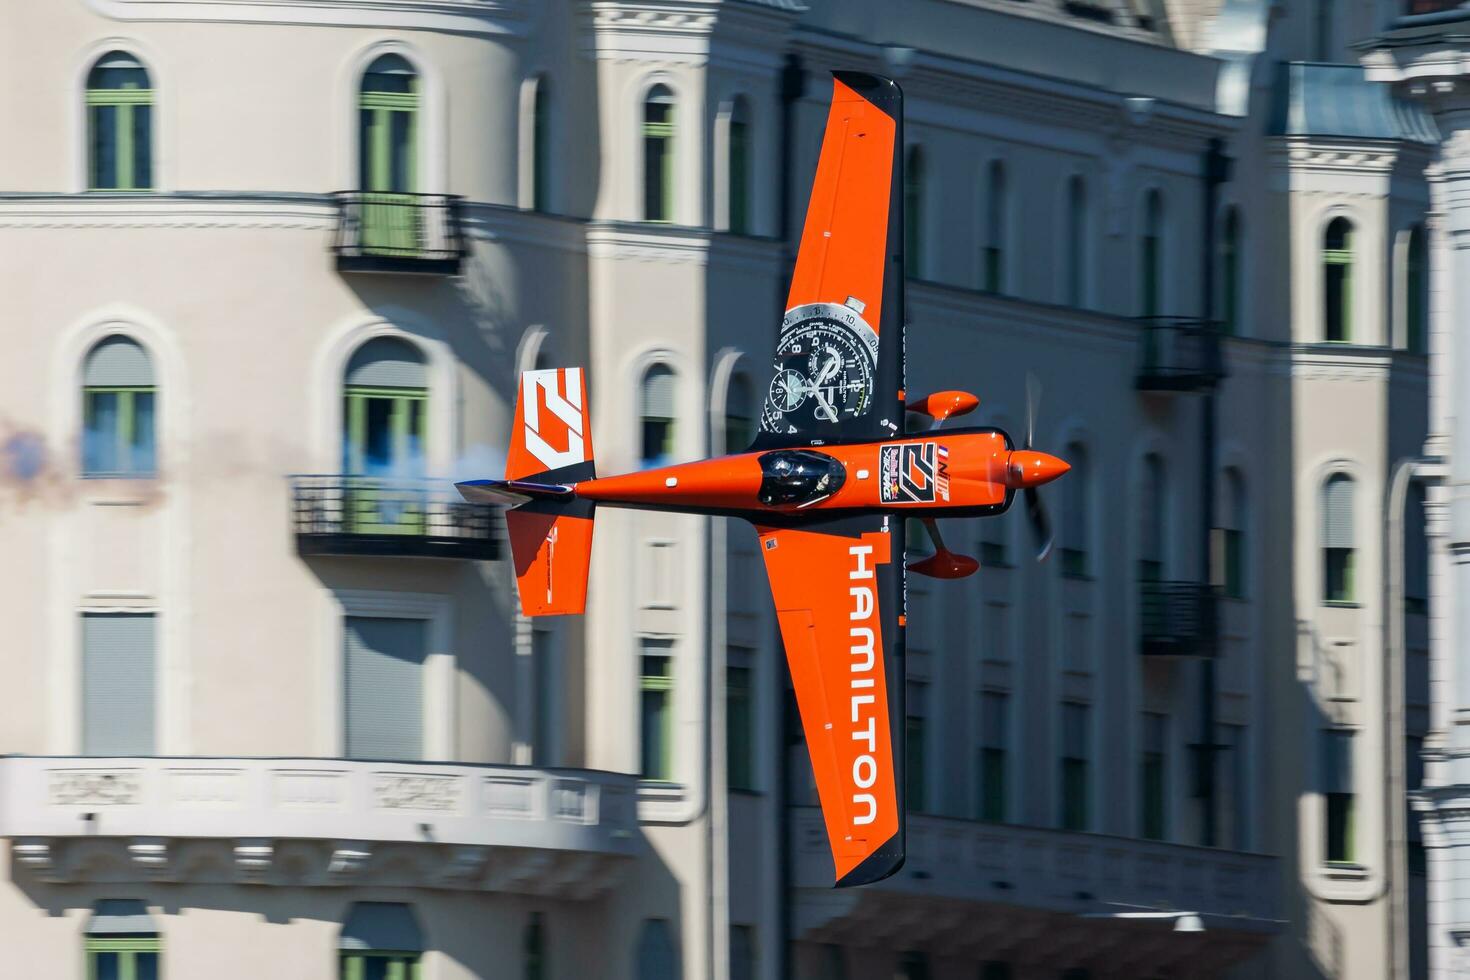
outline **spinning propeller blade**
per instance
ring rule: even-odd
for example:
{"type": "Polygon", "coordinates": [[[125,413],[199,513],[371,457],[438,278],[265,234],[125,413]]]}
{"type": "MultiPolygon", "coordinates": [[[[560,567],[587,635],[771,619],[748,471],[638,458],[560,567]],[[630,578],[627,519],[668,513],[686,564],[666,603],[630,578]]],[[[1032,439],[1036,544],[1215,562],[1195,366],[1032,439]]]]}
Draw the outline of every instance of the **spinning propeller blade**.
{"type": "MultiPolygon", "coordinates": [[[[1045,561],[1051,552],[1054,542],[1054,537],[1051,522],[1036,487],[1030,485],[1024,489],[1027,515],[1037,550],[1037,562],[1045,561]]],[[[1033,449],[1035,421],[1038,412],[1041,393],[1040,382],[1033,372],[1028,372],[1026,379],[1026,404],[1027,408],[1025,450],[1033,449]]]]}

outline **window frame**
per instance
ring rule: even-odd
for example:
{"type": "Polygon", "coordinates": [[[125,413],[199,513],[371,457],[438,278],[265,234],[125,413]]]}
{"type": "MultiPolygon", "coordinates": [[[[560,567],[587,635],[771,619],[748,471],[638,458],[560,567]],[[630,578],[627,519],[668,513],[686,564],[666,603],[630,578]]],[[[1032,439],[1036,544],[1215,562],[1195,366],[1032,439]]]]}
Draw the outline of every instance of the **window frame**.
{"type": "Polygon", "coordinates": [[[727,120],[726,173],[726,231],[738,235],[751,235],[752,217],[752,191],[753,131],[747,101],[743,96],[738,96],[732,101],[727,120]]]}
{"type": "Polygon", "coordinates": [[[385,980],[422,980],[422,952],[414,951],[369,950],[339,950],[339,980],[365,980],[367,961],[371,959],[385,959],[390,961],[385,980]],[[395,970],[394,966],[408,968],[395,970]]]}
{"type": "Polygon", "coordinates": [[[643,221],[660,224],[674,224],[675,197],[674,188],[677,145],[677,118],[678,100],[672,89],[660,81],[651,86],[644,95],[641,104],[639,132],[642,149],[642,193],[641,216],[643,221]],[[653,174],[650,149],[656,140],[659,148],[658,161],[659,173],[656,182],[649,181],[653,174]],[[656,120],[649,118],[653,106],[664,106],[663,118],[656,120]],[[657,187],[656,197],[652,192],[657,187]]]}
{"type": "Polygon", "coordinates": [[[85,936],[84,950],[87,980],[99,980],[98,956],[111,953],[119,956],[117,980],[137,980],[137,956],[141,953],[151,953],[155,955],[158,966],[155,977],[163,978],[162,945],[159,935],[139,933],[102,936],[90,935],[85,936]]]}
{"type": "Polygon", "coordinates": [[[671,464],[677,456],[677,442],[679,430],[678,406],[680,375],[672,365],[660,360],[654,360],[642,369],[637,391],[639,428],[638,465],[640,469],[657,468],[671,464]],[[655,415],[649,411],[648,401],[650,380],[656,375],[665,375],[669,378],[672,391],[669,415],[655,415]],[[650,424],[663,426],[663,451],[650,455],[648,451],[650,443],[650,424]]]}
{"type": "Polygon", "coordinates": [[[1321,314],[1322,318],[1322,338],[1324,343],[1353,344],[1353,296],[1355,285],[1354,260],[1356,224],[1349,218],[1340,214],[1331,218],[1323,228],[1320,253],[1322,296],[1321,314]],[[1331,296],[1336,292],[1340,317],[1339,332],[1342,336],[1334,337],[1331,296]],[[1332,248],[1328,244],[1333,234],[1333,229],[1340,226],[1345,228],[1342,248],[1332,248]],[[1333,270],[1342,270],[1335,291],[1333,287],[1333,270]]]}
{"type": "Polygon", "coordinates": [[[155,147],[158,114],[155,110],[153,75],[148,66],[133,52],[122,49],[111,49],[93,59],[85,77],[83,88],[86,191],[96,193],[141,193],[155,190],[157,169],[155,147]],[[101,67],[102,61],[115,56],[130,58],[142,73],[148,87],[141,88],[126,84],[116,88],[94,87],[93,76],[101,67]],[[113,156],[116,181],[104,186],[99,179],[99,116],[102,109],[113,109],[113,156]],[[137,129],[139,119],[145,120],[146,138],[140,145],[137,129]],[[146,169],[146,175],[140,179],[139,169],[146,169]],[[138,115],[139,110],[146,110],[146,114],[138,115]]]}
{"type": "Polygon", "coordinates": [[[89,479],[151,479],[158,475],[158,385],[83,385],[82,390],[82,456],[81,477],[89,479]],[[93,430],[96,395],[117,395],[116,428],[113,437],[115,445],[111,448],[120,466],[109,470],[95,465],[89,458],[89,438],[93,430]],[[139,447],[137,443],[138,395],[151,395],[153,400],[151,412],[153,429],[149,457],[142,466],[134,457],[139,447]]]}
{"type": "Polygon", "coordinates": [[[643,637],[639,649],[639,775],[643,781],[662,783],[674,783],[673,757],[673,720],[675,689],[675,660],[672,642],[643,637]],[[650,766],[649,752],[644,733],[649,728],[647,696],[651,694],[661,695],[662,709],[658,724],[660,735],[659,758],[650,766]],[[668,669],[662,673],[649,673],[650,661],[663,661],[668,669]],[[654,649],[660,649],[661,653],[649,653],[654,649]]]}

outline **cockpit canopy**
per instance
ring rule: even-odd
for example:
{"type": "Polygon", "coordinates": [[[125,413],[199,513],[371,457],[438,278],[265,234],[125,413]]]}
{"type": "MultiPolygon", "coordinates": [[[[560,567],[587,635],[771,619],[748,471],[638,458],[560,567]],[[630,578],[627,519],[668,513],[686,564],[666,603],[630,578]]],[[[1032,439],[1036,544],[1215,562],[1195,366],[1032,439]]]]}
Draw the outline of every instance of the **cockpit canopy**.
{"type": "Polygon", "coordinates": [[[834,494],[844,483],[846,474],[844,465],[836,459],[826,454],[810,450],[778,450],[762,454],[759,458],[763,476],[758,495],[761,503],[772,506],[807,505],[834,494]]]}

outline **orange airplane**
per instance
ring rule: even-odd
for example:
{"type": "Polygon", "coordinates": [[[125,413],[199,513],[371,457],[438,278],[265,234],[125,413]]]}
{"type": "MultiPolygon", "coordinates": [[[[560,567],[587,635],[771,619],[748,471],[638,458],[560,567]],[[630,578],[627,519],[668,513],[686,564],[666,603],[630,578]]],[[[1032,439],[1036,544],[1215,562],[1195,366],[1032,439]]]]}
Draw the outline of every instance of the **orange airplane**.
{"type": "Polygon", "coordinates": [[[934,519],[1004,514],[1021,489],[1043,559],[1050,548],[1051,530],[1036,488],[1067,472],[1068,463],[1031,448],[1030,423],[1023,448],[994,426],[938,430],[941,423],[977,408],[976,396],[951,390],[905,402],[903,329],[902,94],[891,79],[837,71],[829,115],[758,435],[748,452],[610,477],[595,477],[585,377],[579,368],[528,371],[521,381],[505,478],[457,484],[465,500],[504,504],[522,609],[529,616],[582,613],[585,605],[595,506],[615,506],[745,518],[758,530],[840,887],[874,882],[896,872],[904,861],[904,518],[921,518],[937,550],[908,569],[943,579],[970,575],[979,563],[944,547],[934,519]],[[929,432],[904,434],[906,412],[931,418],[929,432]]]}

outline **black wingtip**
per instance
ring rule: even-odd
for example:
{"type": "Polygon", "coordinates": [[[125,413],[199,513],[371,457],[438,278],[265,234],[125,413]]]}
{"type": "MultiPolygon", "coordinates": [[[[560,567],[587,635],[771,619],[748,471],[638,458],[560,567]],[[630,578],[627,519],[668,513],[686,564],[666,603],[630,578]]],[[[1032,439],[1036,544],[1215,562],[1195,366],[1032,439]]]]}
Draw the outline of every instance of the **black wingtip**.
{"type": "Polygon", "coordinates": [[[836,881],[834,887],[839,888],[853,887],[875,883],[896,874],[904,865],[906,859],[903,830],[900,831],[848,873],[836,881]]]}
{"type": "Polygon", "coordinates": [[[886,113],[896,117],[902,105],[903,93],[897,82],[890,78],[863,72],[840,70],[831,72],[834,78],[853,90],[886,113]]]}

